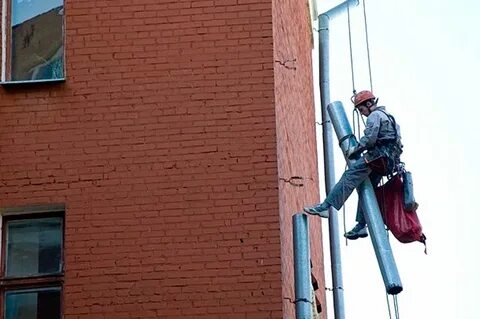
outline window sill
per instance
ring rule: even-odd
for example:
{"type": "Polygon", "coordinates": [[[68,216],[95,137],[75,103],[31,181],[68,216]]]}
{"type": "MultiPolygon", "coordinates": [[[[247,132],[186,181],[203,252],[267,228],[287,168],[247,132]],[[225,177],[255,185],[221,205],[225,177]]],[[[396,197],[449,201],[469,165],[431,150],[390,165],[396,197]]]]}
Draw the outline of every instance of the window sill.
{"type": "Polygon", "coordinates": [[[0,85],[5,86],[25,85],[33,84],[54,83],[63,83],[67,80],[64,78],[59,78],[57,79],[35,80],[17,81],[2,81],[1,80],[0,85]]]}
{"type": "Polygon", "coordinates": [[[64,283],[64,274],[62,273],[60,274],[49,275],[27,278],[4,278],[0,279],[0,287],[4,287],[19,286],[17,287],[36,285],[56,283],[64,283]]]}

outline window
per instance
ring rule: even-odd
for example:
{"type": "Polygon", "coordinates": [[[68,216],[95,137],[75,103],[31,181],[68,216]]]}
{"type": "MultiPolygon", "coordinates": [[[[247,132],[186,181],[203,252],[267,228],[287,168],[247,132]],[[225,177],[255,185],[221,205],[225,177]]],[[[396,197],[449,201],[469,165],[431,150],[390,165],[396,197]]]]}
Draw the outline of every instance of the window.
{"type": "Polygon", "coordinates": [[[2,25],[6,26],[2,33],[2,83],[42,81],[64,80],[64,0],[3,0],[2,15],[2,25]]]}
{"type": "Polygon", "coordinates": [[[64,212],[59,210],[35,212],[25,210],[23,214],[18,211],[14,214],[4,213],[2,217],[2,256],[0,289],[2,294],[2,311],[0,318],[7,319],[60,319],[62,312],[62,287],[64,274],[63,269],[63,250],[64,212]]]}
{"type": "Polygon", "coordinates": [[[60,303],[61,288],[57,287],[53,287],[51,288],[31,289],[27,290],[7,291],[5,295],[5,319],[17,319],[21,318],[30,319],[43,318],[48,319],[53,318],[51,319],[61,318],[60,303]]]}

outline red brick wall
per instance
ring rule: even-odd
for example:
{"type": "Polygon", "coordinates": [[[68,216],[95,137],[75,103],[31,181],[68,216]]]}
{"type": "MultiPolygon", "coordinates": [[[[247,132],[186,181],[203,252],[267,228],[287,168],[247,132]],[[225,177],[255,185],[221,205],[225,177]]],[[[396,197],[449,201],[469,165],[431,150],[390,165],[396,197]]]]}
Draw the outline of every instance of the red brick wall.
{"type": "MultiPolygon", "coordinates": [[[[0,207],[55,203],[67,203],[65,249],[66,256],[65,318],[282,318],[282,299],[289,284],[282,289],[282,265],[292,261],[290,252],[282,259],[280,230],[287,231],[289,219],[281,222],[278,218],[299,207],[284,204],[284,184],[279,182],[279,172],[285,175],[288,153],[276,154],[285,144],[285,132],[276,128],[282,97],[274,97],[282,91],[274,88],[274,76],[282,72],[274,62],[271,1],[253,0],[155,1],[66,1],[66,83],[0,87],[0,207]]],[[[288,173],[317,177],[312,157],[309,162],[288,173]]],[[[314,144],[312,127],[305,131],[310,147],[314,144]]],[[[310,64],[298,55],[299,64],[310,64]]],[[[314,195],[305,195],[305,199],[315,199],[314,195]]]]}
{"type": "MultiPolygon", "coordinates": [[[[310,26],[310,15],[307,4],[293,0],[286,0],[273,4],[273,21],[275,73],[275,99],[277,119],[277,143],[279,177],[288,181],[293,176],[300,176],[303,180],[291,180],[295,183],[303,183],[302,188],[287,182],[280,182],[279,187],[280,203],[282,255],[282,282],[283,296],[294,299],[293,251],[292,232],[292,215],[296,212],[300,212],[304,206],[319,202],[317,155],[315,131],[315,120],[313,90],[312,61],[312,38],[310,26]]],[[[324,279],[321,225],[319,218],[309,218],[311,254],[313,265],[313,272],[320,285],[317,295],[323,307],[322,318],[326,318],[324,287],[324,279]]],[[[284,318],[294,318],[294,304],[284,300],[284,318]]]]}

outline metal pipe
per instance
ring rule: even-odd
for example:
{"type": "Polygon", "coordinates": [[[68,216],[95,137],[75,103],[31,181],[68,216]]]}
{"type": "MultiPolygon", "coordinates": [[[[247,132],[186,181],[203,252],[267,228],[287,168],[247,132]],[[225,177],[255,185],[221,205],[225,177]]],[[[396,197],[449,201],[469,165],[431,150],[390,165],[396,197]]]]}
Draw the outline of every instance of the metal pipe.
{"type": "MultiPolygon", "coordinates": [[[[335,184],[333,142],[332,125],[327,110],[327,106],[330,102],[329,47],[329,20],[343,11],[347,9],[349,5],[358,5],[358,0],[347,0],[333,8],[320,15],[318,20],[319,44],[319,73],[320,95],[322,122],[322,132],[324,161],[325,185],[327,195],[335,184]]],[[[335,319],[345,319],[342,269],[339,231],[338,214],[332,206],[329,211],[329,234],[330,254],[332,278],[334,314],[335,319]]]]}
{"type": "MultiPolygon", "coordinates": [[[[381,215],[373,187],[369,179],[366,179],[357,189],[365,218],[368,225],[369,232],[386,289],[387,293],[394,295],[400,293],[403,289],[399,275],[381,215]]],[[[332,121],[338,140],[342,141],[340,145],[344,155],[349,148],[357,144],[356,138],[353,134],[342,104],[341,102],[336,101],[328,105],[328,112],[332,121]]],[[[349,167],[356,161],[345,158],[349,167]]]]}
{"type": "Polygon", "coordinates": [[[312,315],[312,285],[311,280],[310,257],[309,237],[308,228],[308,220],[306,214],[298,213],[292,217],[293,227],[293,239],[294,261],[295,296],[295,305],[296,319],[311,319],[312,315]]]}
{"type": "MultiPolygon", "coordinates": [[[[332,125],[327,110],[327,106],[330,101],[329,72],[329,16],[324,14],[319,16],[319,72],[320,92],[322,123],[322,131],[324,159],[325,185],[327,195],[335,184],[335,180],[332,125]]],[[[338,213],[332,206],[329,210],[329,217],[328,221],[329,227],[329,241],[330,251],[331,271],[332,275],[334,319],[345,319],[344,309],[345,307],[344,303],[343,282],[339,229],[338,213]]]]}
{"type": "Polygon", "coordinates": [[[359,0],[347,0],[334,7],[322,14],[327,16],[330,18],[332,18],[346,10],[347,10],[348,6],[356,6],[359,4],[359,0]]]}

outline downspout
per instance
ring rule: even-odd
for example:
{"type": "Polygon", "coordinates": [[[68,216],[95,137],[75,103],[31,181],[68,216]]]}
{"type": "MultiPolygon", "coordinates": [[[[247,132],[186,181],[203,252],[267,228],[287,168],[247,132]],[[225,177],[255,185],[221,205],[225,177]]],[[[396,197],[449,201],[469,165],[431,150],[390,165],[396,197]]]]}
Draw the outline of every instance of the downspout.
{"type": "Polygon", "coordinates": [[[295,309],[296,319],[308,319],[312,318],[312,307],[315,300],[311,300],[312,287],[310,263],[310,255],[308,221],[306,214],[302,213],[297,213],[292,217],[293,231],[294,272],[295,288],[295,309]]]}
{"type": "MultiPolygon", "coordinates": [[[[318,23],[319,41],[319,72],[320,94],[322,121],[323,145],[324,161],[325,185],[327,195],[335,184],[334,165],[333,146],[332,125],[327,110],[327,106],[330,102],[329,73],[329,20],[340,13],[345,11],[350,5],[357,6],[360,2],[357,0],[347,0],[333,8],[319,15],[318,23]]],[[[334,319],[345,319],[344,301],[343,280],[342,272],[338,214],[332,206],[329,211],[329,236],[333,294],[334,314],[334,319]]]]}

